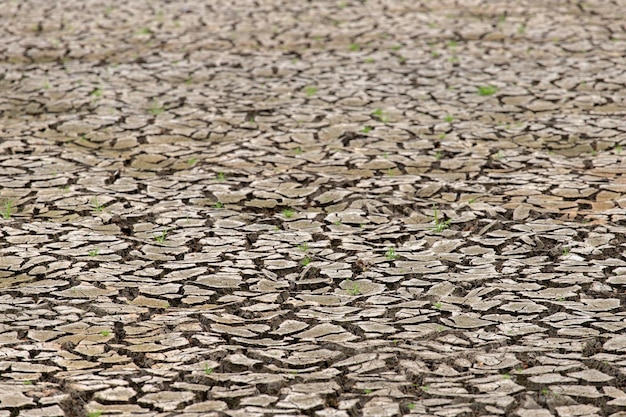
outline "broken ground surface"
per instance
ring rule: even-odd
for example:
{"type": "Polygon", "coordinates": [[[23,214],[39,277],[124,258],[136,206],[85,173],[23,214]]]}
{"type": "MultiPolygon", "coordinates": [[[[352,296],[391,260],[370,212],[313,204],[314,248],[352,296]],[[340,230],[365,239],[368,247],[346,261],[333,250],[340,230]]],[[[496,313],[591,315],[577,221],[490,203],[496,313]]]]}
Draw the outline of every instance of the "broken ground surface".
{"type": "Polygon", "coordinates": [[[0,204],[0,416],[331,416],[468,415],[561,416],[626,416],[626,259],[626,164],[626,61],[625,3],[618,1],[257,1],[167,2],[117,0],[68,2],[4,1],[0,10],[0,204]]]}

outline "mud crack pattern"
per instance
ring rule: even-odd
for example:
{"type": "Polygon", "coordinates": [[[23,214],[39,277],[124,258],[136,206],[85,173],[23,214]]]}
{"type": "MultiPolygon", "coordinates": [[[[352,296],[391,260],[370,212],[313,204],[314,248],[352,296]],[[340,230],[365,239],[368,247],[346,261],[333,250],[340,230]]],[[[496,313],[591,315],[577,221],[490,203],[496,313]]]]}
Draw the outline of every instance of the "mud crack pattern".
{"type": "Polygon", "coordinates": [[[448,0],[432,1],[166,1],[52,2],[6,0],[0,12],[0,417],[193,416],[477,416],[626,416],[626,226],[626,61],[625,3],[621,0],[559,1],[448,0]]]}

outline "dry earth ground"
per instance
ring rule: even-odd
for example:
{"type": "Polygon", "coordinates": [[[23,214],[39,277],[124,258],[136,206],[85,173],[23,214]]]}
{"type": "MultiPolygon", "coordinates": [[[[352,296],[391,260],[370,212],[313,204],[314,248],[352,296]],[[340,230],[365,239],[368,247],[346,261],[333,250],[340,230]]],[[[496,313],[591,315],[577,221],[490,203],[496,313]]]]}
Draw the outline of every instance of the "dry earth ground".
{"type": "Polygon", "coordinates": [[[626,151],[626,2],[620,1],[398,0],[68,1],[2,0],[0,14],[0,417],[195,416],[551,416],[626,416],[626,151]]]}

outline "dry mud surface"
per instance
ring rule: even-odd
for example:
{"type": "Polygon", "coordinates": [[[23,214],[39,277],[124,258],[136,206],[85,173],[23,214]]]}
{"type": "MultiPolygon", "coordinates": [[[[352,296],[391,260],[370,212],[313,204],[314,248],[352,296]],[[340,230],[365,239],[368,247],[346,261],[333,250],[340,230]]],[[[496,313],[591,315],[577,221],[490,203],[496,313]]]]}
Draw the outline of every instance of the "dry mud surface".
{"type": "Polygon", "coordinates": [[[127,1],[4,1],[0,4],[0,417],[195,416],[488,416],[626,416],[626,150],[626,4],[623,0],[555,1],[382,1],[127,1]]]}

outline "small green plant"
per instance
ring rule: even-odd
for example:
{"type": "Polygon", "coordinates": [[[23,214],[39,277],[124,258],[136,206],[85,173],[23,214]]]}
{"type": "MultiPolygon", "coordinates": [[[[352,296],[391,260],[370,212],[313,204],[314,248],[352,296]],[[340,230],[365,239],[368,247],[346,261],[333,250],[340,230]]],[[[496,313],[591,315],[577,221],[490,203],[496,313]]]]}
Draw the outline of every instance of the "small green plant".
{"type": "Polygon", "coordinates": [[[373,127],[369,126],[364,126],[361,130],[361,132],[366,133],[368,133],[373,130],[373,127]]]}
{"type": "Polygon", "coordinates": [[[210,374],[214,373],[214,369],[210,367],[209,367],[207,363],[205,363],[204,366],[204,371],[206,375],[210,375],[210,374]]]}
{"type": "Polygon", "coordinates": [[[189,158],[191,159],[187,160],[187,164],[190,166],[194,166],[197,162],[197,158],[193,157],[195,158],[189,158]]]}
{"type": "Polygon", "coordinates": [[[386,259],[390,261],[395,260],[398,258],[398,254],[396,253],[396,249],[391,247],[392,248],[388,248],[385,254],[386,259]]]}
{"type": "Polygon", "coordinates": [[[310,97],[316,94],[318,90],[318,88],[313,86],[309,86],[304,89],[306,96],[310,97]]]}
{"type": "Polygon", "coordinates": [[[433,304],[433,308],[438,310],[441,309],[442,305],[443,304],[439,301],[433,304]]]}
{"type": "Polygon", "coordinates": [[[168,230],[166,229],[167,230],[163,230],[160,235],[157,235],[153,238],[159,243],[163,243],[165,242],[167,238],[168,230]]]}
{"type": "Polygon", "coordinates": [[[155,99],[152,104],[150,109],[149,110],[150,114],[154,115],[152,116],[157,116],[164,112],[164,107],[158,103],[159,102],[155,99]]]}
{"type": "Polygon", "coordinates": [[[565,301],[565,298],[562,296],[558,296],[557,299],[557,301],[561,302],[565,301]]]}
{"type": "Polygon", "coordinates": [[[24,380],[23,383],[25,385],[33,385],[33,382],[30,380],[24,380]]]}
{"type": "Polygon", "coordinates": [[[542,388],[541,390],[541,394],[544,396],[548,396],[550,392],[547,388],[542,388]]]}
{"type": "Polygon", "coordinates": [[[370,57],[364,59],[364,62],[368,64],[371,64],[375,62],[374,58],[370,57]]]}
{"type": "Polygon", "coordinates": [[[102,413],[103,412],[98,410],[96,411],[91,411],[87,413],[87,417],[101,417],[102,413]]]}
{"type": "Polygon", "coordinates": [[[102,212],[104,210],[104,206],[100,203],[98,202],[98,198],[96,197],[94,197],[93,201],[92,199],[92,204],[94,207],[94,211],[98,212],[102,212]]]}
{"type": "Polygon", "coordinates": [[[8,200],[4,202],[3,208],[1,214],[4,219],[10,219],[12,214],[13,202],[12,200],[8,200]]]}
{"type": "Polygon", "coordinates": [[[494,94],[498,91],[497,87],[489,85],[485,86],[477,86],[478,94],[481,96],[490,96],[494,94]]]}
{"type": "Polygon", "coordinates": [[[349,47],[350,51],[358,51],[360,50],[360,46],[358,44],[352,43],[349,47]]]}
{"type": "Polygon", "coordinates": [[[94,248],[88,252],[88,254],[90,257],[94,257],[98,255],[99,253],[99,248],[94,248]]]}
{"type": "Polygon", "coordinates": [[[391,50],[396,51],[400,50],[402,47],[402,45],[395,45],[391,47],[391,50]]]}
{"type": "Polygon", "coordinates": [[[341,219],[339,219],[335,221],[334,220],[333,224],[338,226],[342,224],[342,223],[341,219]]]}
{"type": "Polygon", "coordinates": [[[570,247],[568,246],[564,246],[562,249],[562,256],[568,256],[570,253],[570,247]]]}
{"type": "Polygon", "coordinates": [[[439,216],[439,211],[436,205],[433,206],[434,214],[434,227],[430,229],[436,232],[440,233],[444,230],[450,227],[451,220],[450,219],[446,220],[440,219],[439,216]]]}
{"type": "Polygon", "coordinates": [[[224,204],[222,202],[218,201],[216,201],[213,206],[216,209],[220,209],[224,207],[224,204]]]}
{"type": "Polygon", "coordinates": [[[219,172],[217,175],[217,180],[220,182],[224,182],[226,178],[226,176],[223,172],[219,172]]]}
{"type": "Polygon", "coordinates": [[[384,159],[388,159],[389,157],[389,153],[385,151],[382,155],[384,159]]]}
{"type": "Polygon", "coordinates": [[[304,257],[301,261],[301,265],[306,267],[306,266],[310,264],[311,260],[309,257],[304,257]]]}
{"type": "Polygon", "coordinates": [[[291,218],[295,215],[295,211],[291,209],[287,208],[283,210],[282,211],[282,215],[287,218],[291,218]]]}
{"type": "Polygon", "coordinates": [[[447,45],[450,48],[456,48],[458,46],[458,42],[453,40],[452,40],[448,42],[447,45]]]}
{"type": "Polygon", "coordinates": [[[371,114],[374,116],[379,120],[384,123],[386,123],[390,121],[389,117],[381,108],[377,109],[371,114]]]}
{"type": "Polygon", "coordinates": [[[134,33],[137,35],[150,35],[152,32],[149,28],[145,27],[140,29],[139,29],[134,33]]]}
{"type": "Polygon", "coordinates": [[[297,155],[301,155],[303,153],[303,149],[302,151],[301,147],[297,147],[295,150],[295,154],[297,155]]]}
{"type": "Polygon", "coordinates": [[[92,91],[91,95],[94,97],[99,98],[102,96],[103,92],[102,87],[99,87],[92,91]]]}
{"type": "Polygon", "coordinates": [[[448,123],[451,123],[454,119],[454,117],[450,115],[448,115],[444,117],[444,121],[448,123]]]}
{"type": "Polygon", "coordinates": [[[509,373],[506,373],[502,374],[502,379],[511,379],[511,375],[509,373]]]}
{"type": "Polygon", "coordinates": [[[517,31],[518,34],[522,34],[525,33],[526,29],[526,26],[523,24],[522,24],[518,26],[517,31]]]}
{"type": "Polygon", "coordinates": [[[304,243],[297,246],[299,250],[304,251],[302,252],[307,252],[309,249],[308,243],[304,243]]]}
{"type": "Polygon", "coordinates": [[[467,203],[470,204],[472,204],[476,202],[476,198],[472,198],[470,199],[469,199],[467,203]]]}
{"type": "Polygon", "coordinates": [[[438,135],[438,139],[442,140],[445,139],[446,135],[445,133],[441,133],[438,135]]]}
{"type": "Polygon", "coordinates": [[[614,149],[617,154],[621,153],[623,149],[622,145],[616,145],[614,149]]]}
{"type": "Polygon", "coordinates": [[[426,392],[430,390],[430,386],[429,385],[425,385],[421,387],[422,390],[426,392]]]}
{"type": "Polygon", "coordinates": [[[438,150],[435,154],[435,159],[438,161],[442,159],[443,157],[443,152],[439,151],[438,150]]]}
{"type": "Polygon", "coordinates": [[[387,175],[391,177],[393,177],[395,174],[392,168],[388,168],[387,171],[387,175]]]}
{"type": "Polygon", "coordinates": [[[408,405],[407,403],[407,408],[410,410],[414,409],[417,406],[413,403],[409,403],[408,405]]]}
{"type": "Polygon", "coordinates": [[[104,330],[100,332],[100,336],[101,335],[105,337],[109,336],[112,333],[108,330],[104,330]]]}
{"type": "Polygon", "coordinates": [[[372,393],[372,389],[364,389],[364,393],[367,395],[372,393]]]}
{"type": "Polygon", "coordinates": [[[345,281],[347,285],[346,290],[350,295],[355,296],[360,295],[361,291],[359,284],[354,282],[349,279],[345,281]]]}

